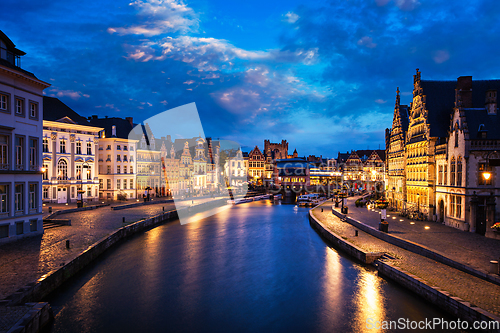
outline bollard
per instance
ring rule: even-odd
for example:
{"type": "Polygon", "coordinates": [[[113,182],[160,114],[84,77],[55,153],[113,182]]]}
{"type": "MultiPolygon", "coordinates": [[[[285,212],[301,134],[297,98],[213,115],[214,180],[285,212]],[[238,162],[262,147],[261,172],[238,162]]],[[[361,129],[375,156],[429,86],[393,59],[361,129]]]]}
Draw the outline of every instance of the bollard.
{"type": "Polygon", "coordinates": [[[123,217],[122,220],[123,223],[125,223],[125,217],[123,217]]]}
{"type": "Polygon", "coordinates": [[[321,212],[323,212],[323,208],[321,208],[321,212]]]}
{"type": "Polygon", "coordinates": [[[70,247],[70,240],[66,240],[66,248],[69,249],[70,247]]]}
{"type": "Polygon", "coordinates": [[[490,268],[489,273],[492,274],[498,274],[498,261],[490,261],[490,268]]]}
{"type": "Polygon", "coordinates": [[[53,207],[49,206],[48,211],[50,213],[52,213],[52,208],[53,207]]]}
{"type": "Polygon", "coordinates": [[[163,212],[164,211],[164,207],[162,207],[163,212]]]}
{"type": "Polygon", "coordinates": [[[355,230],[355,237],[358,237],[358,230],[355,230]]]}

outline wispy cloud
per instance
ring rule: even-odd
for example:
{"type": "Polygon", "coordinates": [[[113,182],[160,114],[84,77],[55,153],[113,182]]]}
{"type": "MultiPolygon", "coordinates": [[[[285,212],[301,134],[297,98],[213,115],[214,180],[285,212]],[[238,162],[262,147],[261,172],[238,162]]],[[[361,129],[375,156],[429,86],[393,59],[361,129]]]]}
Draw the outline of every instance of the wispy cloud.
{"type": "Polygon", "coordinates": [[[138,11],[138,19],[143,22],[139,24],[126,27],[112,27],[108,28],[108,33],[117,33],[120,35],[127,35],[131,34],[135,35],[154,36],[171,32],[178,32],[185,33],[191,31],[196,31],[199,23],[199,19],[192,9],[186,5],[182,1],[172,0],[152,0],[144,1],[138,0],[128,4],[138,11]]]}

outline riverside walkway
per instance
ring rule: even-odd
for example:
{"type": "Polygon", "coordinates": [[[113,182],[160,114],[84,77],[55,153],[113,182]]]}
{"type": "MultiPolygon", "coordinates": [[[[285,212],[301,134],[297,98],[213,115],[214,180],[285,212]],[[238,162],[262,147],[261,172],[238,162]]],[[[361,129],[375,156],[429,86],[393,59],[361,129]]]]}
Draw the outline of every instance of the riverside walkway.
{"type": "MultiPolygon", "coordinates": [[[[389,260],[391,264],[422,279],[430,285],[446,291],[451,295],[458,297],[495,315],[500,317],[500,286],[476,277],[428,258],[403,249],[368,234],[341,220],[331,212],[332,201],[328,201],[313,209],[312,214],[334,233],[351,243],[368,252],[383,252],[391,256],[382,260],[389,260]],[[357,229],[359,236],[354,236],[357,229]]],[[[446,253],[447,246],[443,245],[453,241],[442,239],[448,237],[447,230],[453,237],[454,231],[445,229],[437,228],[438,224],[431,222],[421,222],[417,224],[415,220],[415,228],[405,232],[405,227],[396,228],[394,222],[390,222],[390,228],[398,237],[403,238],[408,234],[413,242],[418,243],[419,233],[421,238],[426,238],[429,231],[434,229],[436,246],[442,254],[451,256],[452,253],[456,253],[455,248],[446,253]],[[423,223],[431,227],[425,230],[423,223]],[[416,229],[421,226],[421,230],[416,229]]],[[[354,208],[354,198],[348,201],[349,211],[349,216],[369,225],[378,227],[380,216],[377,211],[370,211],[365,208],[354,208]]],[[[427,238],[424,245],[432,250],[434,243],[427,238]]],[[[475,240],[470,240],[463,243],[472,247],[475,240]]],[[[480,260],[471,258],[470,262],[479,263],[480,260]]],[[[404,224],[405,220],[399,222],[401,218],[397,217],[399,224],[404,224]]],[[[472,248],[470,249],[469,256],[473,256],[472,248]]],[[[471,234],[472,239],[476,239],[475,235],[471,234]]],[[[457,230],[457,233],[468,234],[457,230]]],[[[393,221],[391,212],[389,219],[393,221]]],[[[443,225],[438,226],[448,228],[443,225]]]]}
{"type": "MultiPolygon", "coordinates": [[[[42,236],[30,238],[0,246],[0,296],[0,300],[10,295],[17,290],[35,281],[45,274],[62,266],[72,260],[81,252],[100,239],[110,234],[114,231],[128,224],[157,215],[164,211],[174,210],[176,206],[172,203],[161,203],[141,206],[115,211],[106,206],[95,209],[64,214],[56,218],[71,219],[71,226],[63,226],[46,230],[42,236]],[[66,248],[66,240],[70,240],[70,249],[66,248]],[[122,222],[125,216],[125,223],[122,222]]],[[[200,204],[217,198],[192,198],[176,202],[178,208],[200,204]]],[[[54,211],[65,207],[70,208],[76,208],[72,206],[59,205],[62,207],[54,207],[54,211]]],[[[44,207],[44,212],[49,207],[44,207]]]]}
{"type": "MultiPolygon", "coordinates": [[[[491,260],[499,260],[500,256],[500,240],[488,238],[475,233],[465,232],[455,228],[450,227],[440,223],[429,221],[417,221],[399,216],[398,212],[392,212],[387,210],[387,220],[389,223],[389,234],[418,244],[464,265],[487,272],[491,260]]],[[[380,210],[375,208],[370,210],[365,207],[355,207],[354,201],[358,198],[348,198],[348,216],[365,224],[377,229],[380,221],[380,210]]]]}

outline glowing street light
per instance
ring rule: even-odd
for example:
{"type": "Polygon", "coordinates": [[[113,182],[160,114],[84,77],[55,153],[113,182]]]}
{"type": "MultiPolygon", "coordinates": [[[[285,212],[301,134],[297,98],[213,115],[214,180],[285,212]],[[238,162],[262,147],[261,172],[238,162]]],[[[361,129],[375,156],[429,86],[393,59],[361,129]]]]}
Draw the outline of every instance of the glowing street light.
{"type": "Polygon", "coordinates": [[[491,173],[487,171],[486,172],[482,172],[484,173],[482,174],[484,179],[487,181],[491,178],[491,173]]]}

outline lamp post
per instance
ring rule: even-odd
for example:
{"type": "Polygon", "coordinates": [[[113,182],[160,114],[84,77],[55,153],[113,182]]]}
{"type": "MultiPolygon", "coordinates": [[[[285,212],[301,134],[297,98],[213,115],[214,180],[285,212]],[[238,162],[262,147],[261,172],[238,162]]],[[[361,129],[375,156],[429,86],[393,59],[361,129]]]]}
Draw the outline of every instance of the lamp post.
{"type": "Polygon", "coordinates": [[[88,169],[89,165],[88,162],[83,162],[82,165],[82,169],[80,173],[81,182],[80,187],[80,188],[77,192],[78,196],[77,203],[77,207],[79,208],[83,207],[83,192],[84,194],[83,187],[83,169],[86,168],[87,170],[86,176],[88,181],[89,176],[89,172],[88,169]]]}
{"type": "Polygon", "coordinates": [[[417,213],[418,217],[420,215],[419,204],[419,200],[420,194],[417,194],[417,213]]]}

